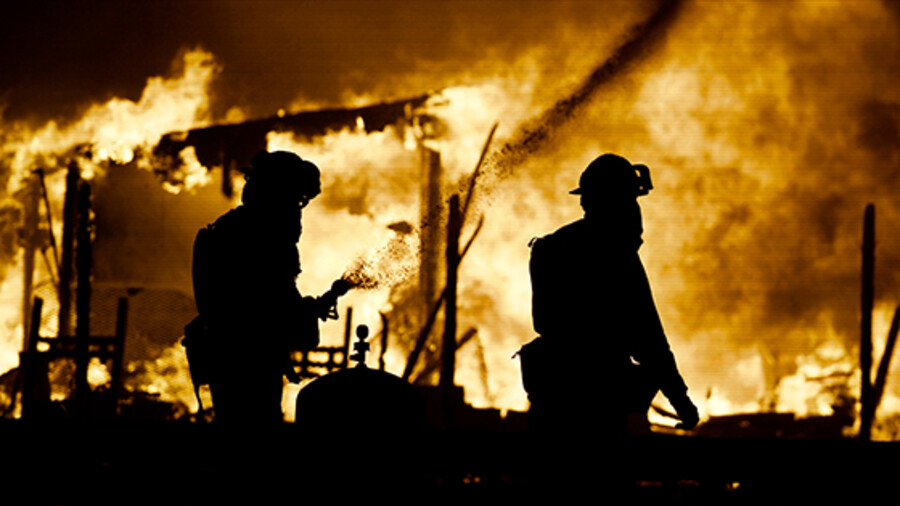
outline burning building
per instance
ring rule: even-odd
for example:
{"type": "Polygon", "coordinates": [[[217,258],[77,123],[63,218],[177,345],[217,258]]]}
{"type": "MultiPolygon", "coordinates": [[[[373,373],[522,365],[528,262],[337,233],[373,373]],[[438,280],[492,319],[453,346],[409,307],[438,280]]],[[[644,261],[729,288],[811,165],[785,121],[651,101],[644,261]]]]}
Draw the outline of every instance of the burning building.
{"type": "MultiPolygon", "coordinates": [[[[459,334],[473,336],[457,353],[457,380],[473,405],[519,411],[527,406],[512,353],[531,338],[527,241],[577,217],[579,208],[566,194],[587,162],[602,151],[619,152],[652,168],[656,190],[644,204],[646,242],[642,250],[664,323],[692,393],[707,415],[770,411],[820,416],[855,409],[862,376],[858,363],[861,220],[867,203],[878,209],[873,334],[877,353],[883,350],[895,304],[900,245],[889,231],[897,222],[898,104],[895,88],[898,12],[894,1],[861,2],[564,2],[538,24],[544,3],[529,4],[508,19],[532,37],[517,48],[498,42],[477,19],[498,4],[451,15],[451,25],[482,39],[455,40],[459,55],[408,64],[395,72],[375,72],[363,79],[349,68],[343,84],[359,93],[334,107],[289,106],[279,115],[248,113],[213,96],[211,83],[228,68],[206,50],[183,50],[170,77],[151,78],[137,99],[100,100],[71,121],[32,125],[6,121],[3,132],[3,307],[6,314],[0,368],[15,368],[26,327],[22,300],[28,261],[17,235],[26,219],[24,182],[34,169],[44,169],[52,225],[42,235],[61,241],[66,169],[72,161],[94,190],[94,333],[113,334],[116,300],[130,298],[131,326],[144,319],[149,330],[130,331],[123,365],[156,394],[191,405],[192,392],[174,379],[185,368],[176,341],[191,312],[188,258],[194,231],[234,204],[240,189],[239,167],[259,148],[294,150],[323,168],[324,196],[308,209],[301,249],[304,267],[300,290],[316,294],[357,264],[385,276],[377,288],[352,292],[343,303],[354,308],[354,320],[373,324],[386,314],[393,337],[384,358],[386,369],[400,375],[443,279],[437,259],[432,277],[419,278],[420,253],[440,255],[440,227],[421,227],[430,206],[466,189],[489,133],[498,125],[480,170],[463,239],[477,235],[459,270],[459,334]],[[421,290],[418,310],[405,311],[412,289],[421,290]]],[[[897,439],[897,364],[889,367],[877,432],[882,438],[897,439]]],[[[44,295],[46,314],[54,314],[53,261],[45,263],[36,246],[34,293],[44,295]]],[[[328,327],[327,341],[341,342],[343,327],[328,327]]],[[[48,316],[44,334],[58,333],[58,325],[48,316]]],[[[437,354],[437,339],[424,343],[425,353],[437,354]]],[[[38,224],[48,213],[38,205],[38,224]]]]}

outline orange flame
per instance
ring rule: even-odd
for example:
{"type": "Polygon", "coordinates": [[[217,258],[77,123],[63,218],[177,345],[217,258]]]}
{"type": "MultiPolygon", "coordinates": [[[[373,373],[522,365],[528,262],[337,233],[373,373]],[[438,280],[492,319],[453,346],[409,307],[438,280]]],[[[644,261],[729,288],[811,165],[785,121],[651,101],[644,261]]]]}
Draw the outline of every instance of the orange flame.
{"type": "MultiPolygon", "coordinates": [[[[657,189],[643,201],[646,241],[642,252],[669,337],[695,399],[709,416],[767,408],[807,415],[827,415],[844,392],[819,379],[847,376],[844,388],[855,396],[859,374],[856,363],[859,220],[865,202],[879,206],[879,232],[892,229],[900,220],[896,196],[900,152],[897,148],[900,102],[890,63],[900,52],[896,15],[880,2],[688,2],[665,16],[665,29],[625,65],[608,55],[617,54],[614,35],[577,32],[559,38],[570,57],[557,66],[543,58],[554,51],[533,49],[516,61],[497,63],[498,76],[456,80],[425,107],[445,124],[443,135],[426,138],[411,125],[366,133],[363,125],[307,140],[280,133],[269,134],[269,148],[294,150],[323,168],[324,193],[305,210],[301,288],[306,293],[319,293],[350,270],[367,290],[352,291],[342,303],[354,306],[359,321],[378,321],[377,311],[390,309],[386,291],[415,265],[396,261],[416,257],[416,233],[391,230],[391,224],[417,222],[420,178],[415,147],[420,143],[441,152],[448,194],[470,173],[491,124],[501,123],[476,212],[485,216],[485,227],[461,268],[461,325],[477,327],[484,354],[471,347],[460,349],[458,378],[473,404],[523,410],[527,405],[511,353],[531,337],[527,241],[580,216],[579,205],[566,194],[587,162],[602,151],[616,151],[651,167],[657,189]],[[485,382],[481,362],[489,369],[485,382]]],[[[81,161],[85,169],[101,171],[101,161],[131,161],[167,131],[187,129],[207,121],[208,83],[217,70],[210,54],[191,51],[181,78],[151,79],[140,102],[116,100],[91,109],[81,121],[64,128],[52,123],[35,132],[16,131],[2,149],[17,175],[87,142],[94,148],[81,161]],[[160,121],[149,117],[179,100],[189,103],[160,121]]],[[[898,294],[887,291],[900,279],[900,238],[879,233],[879,306],[875,320],[884,321],[898,294]]],[[[195,152],[181,153],[186,168],[179,188],[205,184],[195,152]]],[[[880,415],[900,413],[900,386],[890,381],[880,415]]],[[[395,350],[388,356],[389,370],[402,370],[404,354],[395,350]]],[[[390,76],[391,85],[421,78],[412,71],[409,76],[390,76]]],[[[1,294],[16,290],[14,277],[6,277],[1,294]]],[[[3,345],[0,360],[11,361],[15,353],[3,345]]]]}

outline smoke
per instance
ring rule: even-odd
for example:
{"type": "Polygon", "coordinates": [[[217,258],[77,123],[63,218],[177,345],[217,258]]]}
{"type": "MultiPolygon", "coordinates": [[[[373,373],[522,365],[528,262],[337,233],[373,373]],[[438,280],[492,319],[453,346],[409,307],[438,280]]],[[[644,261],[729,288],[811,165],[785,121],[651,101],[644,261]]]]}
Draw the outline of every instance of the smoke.
{"type": "Polygon", "coordinates": [[[485,172],[500,180],[508,176],[529,157],[553,142],[553,137],[563,124],[571,120],[582,112],[609,81],[632,70],[642,57],[657,48],[667,29],[675,19],[681,1],[663,1],[647,20],[630,29],[623,43],[600,65],[590,73],[582,84],[569,95],[556,101],[553,106],[535,118],[519,126],[512,139],[506,142],[500,151],[492,156],[487,163],[485,172]]]}
{"type": "Polygon", "coordinates": [[[351,99],[377,101],[417,95],[425,91],[480,82],[500,74],[523,81],[541,76],[545,89],[568,84],[585,74],[575,68],[579,53],[602,54],[606,35],[641,18],[647,3],[623,0],[586,1],[582,0],[497,0],[486,2],[436,0],[428,2],[349,0],[338,2],[285,2],[278,0],[261,0],[250,3],[229,1],[213,6],[204,0],[169,1],[135,0],[122,4],[90,1],[78,6],[43,0],[29,2],[3,3],[2,18],[16,21],[0,34],[1,46],[16,49],[0,53],[0,96],[7,99],[6,119],[36,121],[79,117],[86,105],[103,102],[113,96],[134,100],[141,94],[146,76],[164,74],[173,54],[181,47],[202,46],[215,55],[225,71],[214,87],[218,99],[211,107],[212,116],[221,120],[235,106],[251,118],[268,117],[292,102],[305,109],[310,105],[346,106],[351,99]],[[551,62],[557,66],[552,73],[537,76],[551,62]]]}
{"type": "MultiPolygon", "coordinates": [[[[814,2],[663,2],[591,58],[581,57],[582,81],[554,88],[554,95],[538,86],[498,78],[487,81],[525,105],[522,109],[473,107],[456,122],[456,112],[474,103],[487,86],[451,88],[447,106],[435,113],[448,119],[456,138],[470,139],[464,150],[448,141],[435,141],[435,148],[454,157],[448,171],[465,182],[492,121],[501,121],[496,143],[475,190],[480,200],[475,210],[487,216],[487,227],[462,267],[465,298],[488,305],[461,309],[462,318],[477,322],[493,319],[497,325],[479,325],[479,335],[497,348],[513,348],[529,336],[527,271],[514,267],[527,265],[526,240],[578,216],[578,205],[564,196],[588,161],[601,152],[614,151],[651,166],[657,189],[643,201],[647,242],[642,251],[671,340],[691,386],[700,392],[714,387],[736,405],[756,399],[796,372],[802,359],[837,340],[851,354],[857,332],[860,222],[864,205],[871,201],[878,206],[879,231],[885,231],[898,214],[893,193],[897,175],[897,93],[890,84],[892,68],[881,63],[897,61],[896,22],[878,2],[843,5],[814,2]],[[735,364],[742,377],[722,378],[721,363],[735,364]],[[461,131],[466,118],[478,128],[461,131]]],[[[890,287],[899,275],[895,240],[879,233],[878,287],[890,287]]],[[[878,290],[882,306],[893,307],[892,295],[878,290]]],[[[362,253],[372,266],[380,254],[362,253]]],[[[516,378],[514,367],[499,376],[516,378]]]]}
{"type": "MultiPolygon", "coordinates": [[[[900,243],[890,231],[899,217],[896,194],[898,170],[898,92],[892,84],[900,51],[897,18],[879,2],[836,3],[806,2],[691,2],[683,4],[667,3],[628,33],[621,45],[572,92],[502,136],[503,146],[491,154],[478,187],[489,223],[503,223],[478,240],[463,270],[493,273],[491,281],[527,295],[526,272],[510,267],[527,263],[526,236],[549,230],[578,214],[577,206],[563,196],[587,161],[603,151],[614,151],[651,166],[657,189],[643,201],[647,242],[642,250],[670,338],[694,392],[713,390],[731,400],[725,411],[748,402],[785,399],[798,372],[810,377],[811,361],[826,369],[845,360],[831,358],[835,342],[852,358],[858,341],[861,220],[864,206],[873,201],[878,209],[877,322],[888,321],[897,299],[900,243]],[[733,364],[742,376],[722,377],[722,363],[733,364]]],[[[527,314],[527,300],[471,282],[468,297],[488,291],[494,318],[503,322],[479,332],[497,347],[508,346],[527,335],[527,322],[497,315],[527,314]],[[496,331],[506,325],[514,337],[496,331]]],[[[884,324],[876,326],[876,337],[888,331],[884,324]]],[[[827,412],[820,399],[814,412],[827,412]]]]}
{"type": "Polygon", "coordinates": [[[645,78],[633,107],[646,120],[645,152],[655,170],[657,189],[645,202],[649,239],[644,251],[652,273],[661,278],[677,277],[673,290],[661,291],[665,319],[682,337],[698,339],[689,349],[709,357],[704,375],[716,375],[717,361],[749,351],[761,353],[767,390],[797,371],[801,358],[836,340],[852,356],[858,341],[862,214],[866,203],[875,203],[878,212],[877,293],[881,313],[891,311],[897,301],[898,241],[889,231],[897,224],[897,128],[897,91],[889,83],[899,51],[897,22],[877,1],[846,4],[810,2],[743,2],[718,5],[692,4],[682,16],[692,22],[680,24],[657,59],[663,63],[645,78]],[[656,230],[664,242],[653,241],[656,230]]]}
{"type": "MultiPolygon", "coordinates": [[[[489,368],[490,403],[519,407],[524,404],[516,364],[507,357],[531,336],[527,241],[581,215],[579,207],[567,194],[588,160],[610,150],[651,167],[656,189],[643,200],[646,242],[641,251],[672,344],[693,393],[715,391],[709,405],[726,412],[771,392],[784,399],[815,366],[847,363],[833,356],[837,347],[852,357],[858,332],[859,252],[863,206],[871,201],[877,207],[876,337],[885,334],[900,278],[900,239],[890,232],[900,220],[896,191],[900,169],[900,88],[895,87],[900,53],[897,2],[856,2],[784,1],[695,2],[565,2],[435,3],[428,7],[410,3],[342,2],[346,13],[300,4],[250,15],[231,3],[211,15],[209,26],[241,27],[246,36],[213,39],[197,73],[148,82],[171,92],[174,81],[191,81],[182,97],[195,100],[153,131],[180,130],[224,116],[264,117],[293,100],[295,105],[365,103],[441,89],[425,111],[443,120],[447,135],[423,141],[442,153],[448,181],[447,194],[464,187],[492,124],[500,124],[477,186],[472,217],[485,216],[485,226],[462,265],[460,327],[477,327],[489,368]],[[342,30],[312,30],[340,21],[342,30]],[[497,31],[498,11],[507,27],[497,31]],[[372,26],[393,27],[373,35],[372,26]]],[[[302,291],[317,294],[341,276],[360,287],[346,297],[357,308],[384,307],[383,289],[409,278],[417,249],[417,231],[400,225],[418,216],[418,154],[403,147],[411,132],[398,127],[371,133],[353,128],[311,140],[270,135],[270,149],[293,149],[323,168],[323,194],[304,211],[302,291]]],[[[12,175],[84,141],[96,147],[86,159],[128,160],[157,135],[131,137],[131,126],[153,123],[143,114],[164,106],[136,92],[136,100],[100,101],[82,112],[95,119],[28,129],[5,124],[2,181],[9,192],[15,186],[12,175]],[[127,121],[107,136],[99,126],[123,110],[127,121]]],[[[0,207],[0,246],[9,259],[18,216],[14,206],[0,207]]],[[[189,151],[183,181],[202,175],[189,151]]],[[[814,393],[818,412],[828,403],[814,393]]]]}
{"type": "MultiPolygon", "coordinates": [[[[465,191],[481,147],[478,143],[498,118],[513,118],[512,125],[505,125],[508,137],[501,149],[495,151],[477,174],[475,209],[483,207],[496,187],[530,156],[552,143],[554,132],[581,112],[601,88],[618,74],[626,72],[656,45],[677,13],[678,1],[661,2],[648,19],[631,28],[610,56],[592,55],[586,60],[603,60],[586,79],[564,98],[556,100],[549,108],[537,113],[547,99],[548,93],[538,96],[536,83],[545,78],[546,71],[537,73],[533,78],[516,80],[495,76],[471,86],[449,87],[433,97],[426,106],[427,112],[440,118],[442,132],[432,138],[423,139],[423,144],[442,153],[442,166],[447,168],[451,178],[459,178],[461,190],[465,191]],[[528,121],[520,121],[531,110],[535,115],[528,121]]],[[[330,202],[340,202],[349,209],[371,209],[362,202],[371,192],[371,178],[364,177],[371,153],[385,153],[385,148],[371,150],[372,140],[365,136],[353,136],[347,130],[324,137],[311,145],[294,142],[293,147],[323,165],[337,167],[337,181],[324,192],[330,202]],[[363,196],[348,199],[345,193],[349,189],[363,190],[363,196]],[[346,167],[353,167],[355,176],[349,179],[343,178],[346,167]],[[349,145],[352,138],[358,139],[354,146],[349,145]]],[[[356,286],[370,288],[381,286],[389,279],[392,285],[405,280],[414,272],[410,256],[416,252],[395,236],[387,244],[357,259],[342,277],[356,286]]],[[[395,196],[403,193],[387,188],[387,195],[395,196]]],[[[401,180],[417,181],[418,175],[401,180]]],[[[270,147],[287,145],[276,141],[270,147]]],[[[416,188],[407,188],[407,194],[414,193],[416,188]]],[[[423,223],[424,228],[438,223],[423,223]]]]}

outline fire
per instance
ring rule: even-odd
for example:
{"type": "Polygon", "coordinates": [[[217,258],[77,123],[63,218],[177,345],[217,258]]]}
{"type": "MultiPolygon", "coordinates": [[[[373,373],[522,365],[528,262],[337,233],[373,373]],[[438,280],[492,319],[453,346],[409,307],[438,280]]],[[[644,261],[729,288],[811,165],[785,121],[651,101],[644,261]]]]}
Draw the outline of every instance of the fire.
{"type": "MultiPolygon", "coordinates": [[[[198,127],[208,120],[209,86],[219,69],[211,53],[201,49],[185,50],[176,60],[175,76],[171,77],[154,77],[149,79],[138,101],[117,98],[89,107],[80,119],[64,126],[53,120],[35,130],[20,124],[6,125],[0,139],[0,168],[6,182],[5,195],[16,195],[24,178],[37,168],[44,168],[51,214],[57,217],[52,233],[58,238],[62,236],[60,220],[65,181],[64,164],[69,160],[76,162],[84,179],[91,179],[103,175],[109,166],[134,163],[151,171],[153,163],[145,157],[162,136],[168,132],[198,127]]],[[[4,259],[0,273],[0,286],[4,295],[0,308],[3,324],[0,328],[0,370],[6,371],[17,364],[23,332],[21,310],[22,276],[12,268],[22,266],[21,254],[17,258],[4,259]]],[[[197,162],[195,153],[186,150],[182,155],[182,186],[168,186],[172,192],[204,184],[210,180],[206,170],[197,162]]],[[[57,309],[53,295],[47,298],[41,335],[53,335],[57,331],[53,315],[57,309]]],[[[94,388],[109,383],[109,372],[100,364],[92,364],[89,370],[89,381],[94,388]]],[[[49,288],[50,273],[43,264],[39,264],[36,279],[37,288],[49,288]]],[[[65,398],[67,389],[54,393],[54,400],[65,398]]]]}
{"type": "MultiPolygon", "coordinates": [[[[377,311],[389,310],[391,289],[402,283],[414,282],[419,259],[418,246],[419,187],[421,179],[416,142],[409,143],[411,136],[420,140],[421,144],[440,153],[445,173],[442,190],[445,195],[465,188],[493,121],[500,117],[510,117],[516,105],[495,81],[482,87],[472,86],[445,90],[428,101],[420,115],[437,118],[437,122],[423,127],[422,123],[367,134],[362,125],[312,139],[295,138],[282,134],[270,134],[268,150],[290,149],[317,163],[323,170],[323,194],[307,208],[304,218],[304,233],[300,244],[304,268],[300,281],[302,291],[315,293],[340,276],[361,282],[367,292],[352,291],[346,298],[346,304],[353,307],[360,321],[379,321],[377,311]]],[[[507,304],[506,293],[484,294],[480,288],[486,278],[497,278],[498,268],[515,270],[501,261],[482,265],[477,250],[489,243],[500,251],[500,242],[488,228],[474,244],[473,252],[463,265],[464,271],[475,264],[474,274],[463,276],[461,293],[469,292],[474,307],[464,302],[459,313],[464,325],[478,325],[480,342],[492,342],[496,331],[485,325],[484,305],[507,304]]],[[[503,371],[500,389],[508,389],[507,395],[488,391],[470,400],[483,406],[506,395],[515,407],[524,408],[523,393],[516,387],[517,365],[509,360],[509,354],[489,348],[481,351],[475,345],[462,348],[470,363],[457,372],[462,383],[484,390],[483,367],[503,371]]],[[[505,275],[511,286],[517,286],[515,307],[518,311],[526,306],[520,295],[527,292],[527,280],[519,273],[505,275]]],[[[495,342],[505,341],[508,348],[517,349],[519,336],[529,333],[524,326],[515,334],[497,333],[495,342]]],[[[391,349],[393,372],[398,374],[403,370],[406,350],[391,349]]],[[[526,241],[519,244],[518,256],[527,251],[526,241]]],[[[476,184],[476,195],[489,189],[476,184]]]]}
{"type": "MultiPolygon", "coordinates": [[[[21,276],[6,276],[0,279],[0,370],[7,371],[18,363],[18,353],[23,332],[20,308],[21,307],[22,281],[21,276]]],[[[17,255],[12,261],[16,264],[21,265],[21,255],[17,255]]]]}
{"type": "Polygon", "coordinates": [[[17,184],[22,175],[36,166],[48,163],[55,167],[55,158],[86,145],[91,149],[80,158],[84,171],[100,170],[100,164],[107,163],[127,164],[135,160],[138,152],[153,147],[165,133],[201,126],[207,120],[209,101],[208,86],[219,70],[212,55],[201,48],[183,52],[179,62],[180,74],[172,78],[155,77],[148,80],[145,89],[138,101],[116,98],[89,108],[81,119],[69,125],[60,125],[53,120],[35,131],[19,126],[13,130],[2,147],[2,154],[5,159],[11,159],[10,168],[14,176],[9,178],[10,184],[17,184]]]}
{"type": "MultiPolygon", "coordinates": [[[[846,358],[852,356],[858,334],[859,246],[862,210],[869,199],[893,218],[895,200],[881,181],[879,153],[853,144],[870,137],[856,128],[872,120],[862,105],[871,100],[891,100],[879,85],[881,70],[853,57],[861,50],[851,29],[830,42],[817,39],[815,34],[837,22],[832,11],[811,9],[812,2],[791,5],[730,4],[702,10],[692,4],[687,8],[693,22],[680,27],[678,35],[656,59],[662,64],[642,84],[634,105],[648,127],[647,141],[671,169],[656,171],[659,190],[646,201],[647,232],[664,231],[655,243],[650,236],[643,252],[653,278],[682,278],[677,292],[656,285],[666,327],[685,338],[699,331],[706,348],[725,348],[729,354],[757,346],[765,359],[760,382],[769,390],[798,369],[794,357],[808,355],[832,341],[840,342],[846,358]],[[735,21],[725,50],[705,43],[710,30],[726,15],[735,21]],[[773,39],[774,50],[758,51],[767,33],[783,35],[773,39]],[[851,80],[841,78],[849,71],[867,77],[851,80]],[[720,329],[719,337],[707,335],[706,328],[720,329]],[[806,73],[801,70],[820,67],[824,70],[806,73]],[[738,68],[729,62],[744,61],[738,68]],[[841,51],[831,50],[846,42],[841,51]],[[732,294],[722,298],[722,289],[732,294]]],[[[879,281],[895,277],[895,240],[879,234],[879,281]]],[[[858,4],[841,14],[880,26],[872,37],[878,40],[889,28],[873,18],[881,7],[858,4]]],[[[677,353],[682,362],[693,353],[677,353]]]]}
{"type": "MultiPolygon", "coordinates": [[[[482,216],[485,224],[461,266],[460,327],[477,329],[477,340],[459,351],[457,379],[474,405],[523,410],[527,405],[512,353],[532,337],[527,241],[581,216],[578,204],[567,193],[588,161],[601,152],[613,151],[650,166],[656,189],[642,201],[646,239],[641,251],[671,343],[694,397],[707,416],[761,410],[789,411],[802,416],[827,416],[858,395],[858,297],[860,220],[866,202],[878,206],[878,307],[875,337],[884,336],[900,272],[900,239],[888,233],[900,220],[897,198],[899,99],[890,65],[900,53],[896,16],[882,2],[665,2],[654,14],[643,6],[624,12],[628,29],[551,28],[556,46],[535,43],[507,61],[480,60],[403,120],[382,130],[368,131],[364,122],[308,139],[271,131],[267,148],[292,150],[322,167],[323,193],[304,210],[300,291],[319,294],[335,279],[355,275],[358,286],[340,304],[354,307],[354,320],[372,325],[392,309],[391,290],[413,281],[420,252],[420,149],[439,151],[443,168],[442,197],[465,189],[491,126],[499,125],[475,192],[476,200],[462,238],[467,239],[482,216]]],[[[219,71],[212,54],[197,49],[181,55],[181,69],[173,78],[152,77],[138,102],[118,99],[91,107],[81,119],[67,126],[51,122],[34,131],[17,125],[3,133],[2,158],[9,173],[6,195],[15,193],[22,176],[39,165],[51,170],[70,157],[101,179],[110,166],[131,163],[151,170],[153,162],[145,156],[165,133],[211,124],[209,84],[219,71]]],[[[18,278],[9,266],[22,264],[13,254],[4,266],[1,370],[14,366],[21,329],[18,278]]],[[[180,168],[164,186],[171,193],[211,186],[210,173],[191,148],[179,153],[180,168]]],[[[425,71],[416,68],[389,77],[371,93],[347,91],[346,104],[370,104],[425,82],[425,71]]],[[[146,366],[141,378],[164,395],[189,404],[193,394],[180,383],[183,369],[146,366]]],[[[895,361],[878,417],[888,421],[900,411],[895,361]]],[[[391,372],[403,370],[406,349],[391,349],[386,359],[391,372]]],[[[48,177],[55,203],[61,200],[60,178],[48,177]]],[[[247,115],[232,106],[224,120],[240,123],[247,115]]],[[[324,326],[325,338],[336,342],[343,328],[324,326]]],[[[177,347],[159,359],[179,364],[177,347]]],[[[299,99],[286,110],[308,109],[310,102],[299,99]]],[[[876,341],[876,361],[885,343],[876,341]]]]}
{"type": "Polygon", "coordinates": [[[175,184],[166,180],[163,184],[163,188],[173,193],[179,193],[185,189],[189,190],[209,184],[212,180],[208,168],[204,167],[198,160],[195,148],[191,146],[186,148],[179,153],[179,157],[180,165],[178,171],[171,176],[175,181],[175,184]]]}

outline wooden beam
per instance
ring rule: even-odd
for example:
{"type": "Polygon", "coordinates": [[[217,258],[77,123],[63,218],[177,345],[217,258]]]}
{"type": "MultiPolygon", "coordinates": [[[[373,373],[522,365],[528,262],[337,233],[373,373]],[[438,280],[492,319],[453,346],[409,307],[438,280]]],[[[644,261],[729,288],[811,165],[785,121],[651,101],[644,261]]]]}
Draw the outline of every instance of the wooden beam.
{"type": "Polygon", "coordinates": [[[71,315],[72,307],[72,287],[74,276],[74,256],[75,234],[78,210],[78,200],[77,193],[80,180],[80,173],[77,163],[73,161],[68,165],[66,181],[66,190],[64,198],[62,248],[59,273],[59,286],[57,291],[59,300],[58,327],[58,337],[69,337],[73,336],[71,315]]]}
{"type": "Polygon", "coordinates": [[[47,393],[47,397],[43,399],[38,386],[47,382],[46,370],[39,366],[41,360],[38,356],[37,349],[43,304],[43,300],[39,298],[34,298],[31,308],[30,325],[27,330],[29,337],[27,341],[27,347],[23,349],[20,361],[22,384],[21,402],[23,419],[28,419],[34,416],[36,403],[49,400],[49,387],[47,393]],[[44,372],[44,378],[38,377],[44,372]]]}
{"type": "Polygon", "coordinates": [[[445,302],[444,333],[442,343],[440,385],[447,390],[454,385],[456,345],[458,278],[458,271],[460,260],[459,242],[462,224],[462,211],[460,207],[460,201],[458,193],[450,198],[449,205],[446,247],[445,255],[447,268],[446,279],[447,294],[445,302]]]}
{"type": "Polygon", "coordinates": [[[23,350],[28,350],[29,346],[32,314],[31,307],[34,289],[35,256],[37,248],[39,209],[37,177],[33,175],[25,180],[24,191],[24,221],[22,231],[23,263],[23,289],[22,310],[23,332],[23,350]]]}
{"type": "Polygon", "coordinates": [[[75,382],[76,414],[80,417],[87,416],[88,405],[87,401],[90,389],[88,381],[90,324],[92,250],[91,239],[91,188],[89,184],[83,183],[79,186],[78,199],[78,213],[76,243],[76,267],[77,277],[76,300],[76,335],[75,382]]]}
{"type": "Polygon", "coordinates": [[[875,224],[875,210],[874,205],[870,204],[865,208],[863,234],[862,257],[861,321],[860,353],[861,383],[860,402],[861,423],[859,436],[861,440],[868,441],[871,436],[871,426],[874,413],[873,404],[873,386],[871,380],[872,356],[872,315],[874,302],[875,224]]]}

